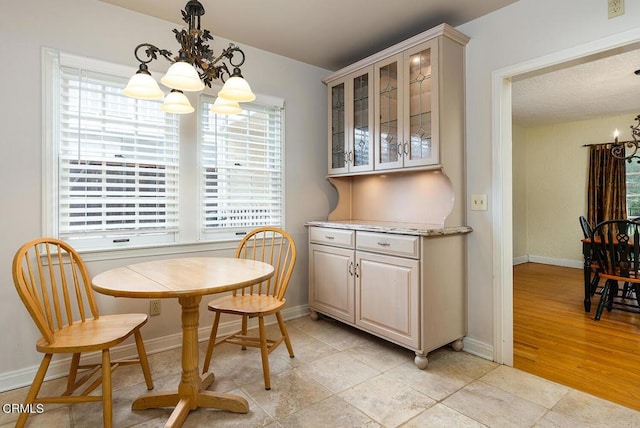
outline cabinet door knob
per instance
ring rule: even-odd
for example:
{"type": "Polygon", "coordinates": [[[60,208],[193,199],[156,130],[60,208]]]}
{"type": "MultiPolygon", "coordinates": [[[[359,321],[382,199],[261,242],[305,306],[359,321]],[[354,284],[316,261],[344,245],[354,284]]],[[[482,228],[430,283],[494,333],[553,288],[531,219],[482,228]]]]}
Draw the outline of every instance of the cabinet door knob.
{"type": "Polygon", "coordinates": [[[348,271],[350,276],[353,276],[354,275],[353,268],[354,267],[353,262],[350,262],[349,265],[348,271]]]}
{"type": "Polygon", "coordinates": [[[359,272],[358,274],[359,268],[359,264],[356,264],[355,267],[355,277],[358,278],[359,278],[359,272]]]}

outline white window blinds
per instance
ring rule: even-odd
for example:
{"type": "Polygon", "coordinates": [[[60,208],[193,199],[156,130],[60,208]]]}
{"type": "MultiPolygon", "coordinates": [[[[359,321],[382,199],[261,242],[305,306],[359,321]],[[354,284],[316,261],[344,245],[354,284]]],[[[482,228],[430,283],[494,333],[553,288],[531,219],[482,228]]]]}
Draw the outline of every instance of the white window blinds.
{"type": "Polygon", "coordinates": [[[283,110],[282,105],[263,105],[255,103],[242,103],[243,112],[235,115],[217,115],[209,111],[216,97],[202,95],[200,105],[201,116],[200,139],[202,222],[203,234],[239,235],[258,226],[283,226],[283,110]]]}
{"type": "Polygon", "coordinates": [[[158,101],[133,100],[121,94],[127,79],[78,68],[61,65],[59,69],[59,101],[55,123],[56,128],[58,183],[58,233],[61,238],[98,238],[121,242],[127,241],[127,237],[154,234],[165,234],[177,231],[178,217],[179,122],[175,115],[166,114],[160,110],[158,101]]]}

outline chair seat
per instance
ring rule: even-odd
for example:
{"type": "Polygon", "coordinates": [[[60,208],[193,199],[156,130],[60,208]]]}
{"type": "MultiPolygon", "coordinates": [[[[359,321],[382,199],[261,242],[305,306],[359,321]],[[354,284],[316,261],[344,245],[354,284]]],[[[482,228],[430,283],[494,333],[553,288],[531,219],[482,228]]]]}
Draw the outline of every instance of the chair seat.
{"type": "Polygon", "coordinates": [[[269,315],[278,311],[285,305],[286,299],[279,300],[272,296],[268,295],[230,295],[212,301],[208,303],[209,310],[225,313],[242,315],[259,316],[269,315]]]}
{"type": "Polygon", "coordinates": [[[97,319],[93,318],[88,319],[84,322],[75,322],[54,332],[54,343],[48,343],[43,337],[36,342],[37,351],[46,353],[85,352],[109,348],[123,341],[137,329],[147,322],[147,314],[117,314],[101,316],[97,319]]]}

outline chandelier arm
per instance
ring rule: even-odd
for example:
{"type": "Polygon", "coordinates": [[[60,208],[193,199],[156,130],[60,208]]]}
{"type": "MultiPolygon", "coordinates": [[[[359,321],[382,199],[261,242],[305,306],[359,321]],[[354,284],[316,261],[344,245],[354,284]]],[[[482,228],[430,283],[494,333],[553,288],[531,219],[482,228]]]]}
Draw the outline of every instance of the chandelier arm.
{"type": "Polygon", "coordinates": [[[148,43],[144,43],[137,46],[134,51],[135,58],[142,64],[147,64],[158,58],[158,54],[163,57],[170,62],[173,63],[176,61],[172,58],[172,52],[168,50],[159,48],[154,45],[148,43]],[[146,59],[142,59],[139,55],[139,50],[142,48],[147,48],[143,50],[146,55],[146,59]]]}
{"type": "Polygon", "coordinates": [[[640,115],[638,115],[634,120],[638,122],[639,123],[634,126],[630,126],[633,139],[637,142],[640,137],[640,115]]]}
{"type": "MultiPolygon", "coordinates": [[[[610,151],[612,157],[625,160],[630,163],[631,163],[633,159],[639,157],[638,152],[639,148],[638,146],[638,142],[634,141],[626,141],[624,142],[616,142],[612,143],[610,151]]],[[[640,160],[637,162],[640,163],[640,160]]]]}
{"type": "Polygon", "coordinates": [[[239,67],[243,65],[245,61],[245,55],[243,51],[238,47],[231,43],[228,48],[224,50],[221,54],[219,58],[224,57],[228,58],[230,65],[234,67],[239,67]],[[236,63],[232,62],[236,52],[240,54],[241,57],[240,62],[236,63]]]}

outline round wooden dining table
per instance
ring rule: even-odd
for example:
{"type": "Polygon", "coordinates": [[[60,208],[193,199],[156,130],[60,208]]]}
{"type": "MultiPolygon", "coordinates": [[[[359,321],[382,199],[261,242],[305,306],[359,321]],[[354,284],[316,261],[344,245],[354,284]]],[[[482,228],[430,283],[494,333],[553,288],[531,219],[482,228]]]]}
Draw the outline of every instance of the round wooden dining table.
{"type": "Polygon", "coordinates": [[[258,261],[244,259],[213,257],[187,257],[159,260],[128,265],[103,272],[93,278],[92,286],[97,292],[117,297],[142,298],[177,298],[181,308],[183,338],[182,343],[182,375],[177,390],[168,392],[155,392],[143,394],[133,402],[132,409],[137,410],[160,407],[175,407],[165,427],[178,427],[182,425],[190,411],[203,407],[222,409],[236,413],[247,413],[249,409],[248,402],[243,397],[205,390],[214,380],[214,373],[199,374],[198,341],[199,306],[203,296],[234,290],[266,280],[274,274],[274,268],[269,264],[258,261]]]}

